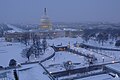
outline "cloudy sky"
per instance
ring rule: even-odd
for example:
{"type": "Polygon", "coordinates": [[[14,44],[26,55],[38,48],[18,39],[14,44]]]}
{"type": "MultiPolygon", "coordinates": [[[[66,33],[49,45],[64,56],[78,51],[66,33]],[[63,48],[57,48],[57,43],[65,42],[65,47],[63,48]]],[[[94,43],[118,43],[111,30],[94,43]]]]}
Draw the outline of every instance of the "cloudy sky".
{"type": "Polygon", "coordinates": [[[0,0],[0,23],[4,23],[2,22],[9,23],[40,23],[40,19],[43,14],[43,10],[46,6],[47,10],[47,13],[52,21],[55,22],[80,22],[89,21],[96,22],[100,21],[115,22],[120,22],[120,0],[0,0]]]}

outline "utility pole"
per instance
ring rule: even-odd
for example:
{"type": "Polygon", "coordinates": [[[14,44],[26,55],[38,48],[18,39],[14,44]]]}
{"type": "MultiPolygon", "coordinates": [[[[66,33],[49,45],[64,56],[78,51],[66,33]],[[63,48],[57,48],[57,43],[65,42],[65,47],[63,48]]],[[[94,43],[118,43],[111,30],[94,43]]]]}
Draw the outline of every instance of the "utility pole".
{"type": "Polygon", "coordinates": [[[19,80],[16,69],[14,70],[13,71],[13,72],[15,80],[19,80]]]}

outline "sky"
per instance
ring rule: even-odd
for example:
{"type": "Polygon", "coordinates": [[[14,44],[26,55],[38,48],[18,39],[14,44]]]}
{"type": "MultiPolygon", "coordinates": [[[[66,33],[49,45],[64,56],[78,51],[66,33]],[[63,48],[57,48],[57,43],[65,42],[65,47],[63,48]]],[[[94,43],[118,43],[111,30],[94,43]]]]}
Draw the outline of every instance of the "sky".
{"type": "Polygon", "coordinates": [[[0,0],[0,23],[35,23],[39,24],[40,22],[40,20],[43,15],[43,9],[46,8],[47,8],[47,13],[50,18],[52,22],[83,22],[87,21],[96,22],[102,21],[103,22],[120,22],[120,0],[0,0]]]}

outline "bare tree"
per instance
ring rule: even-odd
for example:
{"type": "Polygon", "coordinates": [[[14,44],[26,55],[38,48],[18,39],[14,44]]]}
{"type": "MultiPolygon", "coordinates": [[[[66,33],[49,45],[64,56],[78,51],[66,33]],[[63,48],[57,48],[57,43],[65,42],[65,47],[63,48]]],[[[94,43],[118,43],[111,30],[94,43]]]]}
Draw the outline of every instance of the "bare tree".
{"type": "Polygon", "coordinates": [[[47,43],[46,38],[43,38],[42,44],[44,52],[45,52],[45,50],[47,47],[47,43]]]}
{"type": "Polygon", "coordinates": [[[27,58],[29,62],[30,57],[32,53],[32,48],[26,48],[25,50],[24,48],[21,54],[22,54],[22,57],[27,58]]]}

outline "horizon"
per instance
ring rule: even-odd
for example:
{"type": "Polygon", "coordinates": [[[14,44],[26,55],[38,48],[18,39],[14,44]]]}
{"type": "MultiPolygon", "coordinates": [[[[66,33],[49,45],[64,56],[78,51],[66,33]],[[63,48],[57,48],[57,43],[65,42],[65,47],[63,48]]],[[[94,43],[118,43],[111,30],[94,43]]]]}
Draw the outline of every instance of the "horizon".
{"type": "Polygon", "coordinates": [[[44,11],[44,8],[47,8],[47,14],[50,18],[51,22],[67,22],[65,23],[74,22],[104,22],[115,23],[119,23],[120,21],[120,4],[119,6],[120,0],[114,0],[116,1],[110,0],[99,0],[101,1],[95,0],[90,0],[92,1],[84,0],[75,0],[77,1],[71,0],[72,1],[66,0],[59,0],[61,1],[55,0],[50,1],[48,0],[41,0],[37,1],[27,0],[22,0],[18,1],[14,0],[1,0],[0,3],[0,12],[1,10],[0,19],[0,23],[15,23],[32,24],[40,24],[40,20],[43,15],[44,11]]]}

